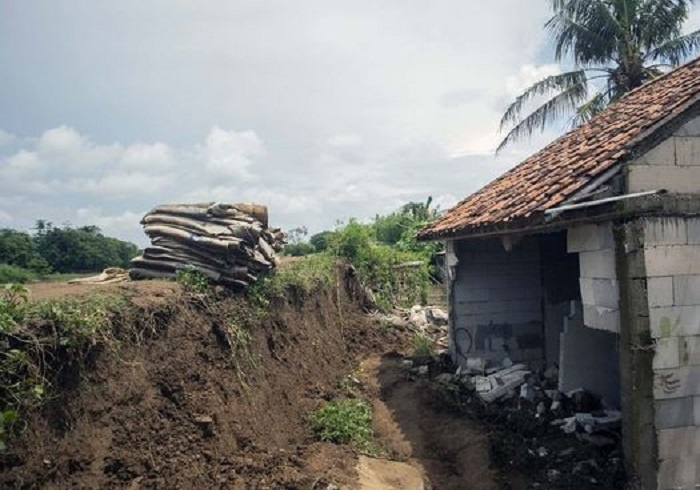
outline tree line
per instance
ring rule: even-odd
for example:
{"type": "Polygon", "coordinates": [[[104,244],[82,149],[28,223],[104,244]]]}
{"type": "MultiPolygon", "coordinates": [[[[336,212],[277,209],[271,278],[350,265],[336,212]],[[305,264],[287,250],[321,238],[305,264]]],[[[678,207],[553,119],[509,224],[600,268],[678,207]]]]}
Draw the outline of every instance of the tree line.
{"type": "Polygon", "coordinates": [[[99,227],[93,225],[78,227],[68,225],[58,226],[45,220],[38,220],[33,231],[29,232],[8,228],[0,229],[0,282],[21,282],[39,276],[43,276],[54,273],[78,273],[99,271],[109,267],[128,267],[130,260],[140,251],[135,244],[104,235],[99,227]]]}

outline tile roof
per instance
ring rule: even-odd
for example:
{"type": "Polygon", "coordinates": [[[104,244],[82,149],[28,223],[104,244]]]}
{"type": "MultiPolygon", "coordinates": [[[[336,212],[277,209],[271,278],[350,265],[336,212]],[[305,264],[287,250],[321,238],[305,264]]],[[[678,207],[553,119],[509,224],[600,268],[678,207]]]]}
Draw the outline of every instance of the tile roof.
{"type": "Polygon", "coordinates": [[[700,96],[700,57],[634,90],[599,114],[589,122],[567,133],[455,206],[419,233],[419,239],[436,239],[531,226],[542,222],[544,211],[560,204],[631,153],[637,144],[661,126],[686,110],[700,96]]]}

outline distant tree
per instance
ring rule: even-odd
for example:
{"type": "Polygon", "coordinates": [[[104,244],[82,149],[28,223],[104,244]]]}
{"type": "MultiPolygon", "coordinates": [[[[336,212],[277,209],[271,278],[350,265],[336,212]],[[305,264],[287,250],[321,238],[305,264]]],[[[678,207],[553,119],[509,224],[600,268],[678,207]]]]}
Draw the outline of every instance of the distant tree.
{"type": "Polygon", "coordinates": [[[315,251],[320,252],[325,251],[328,247],[328,242],[329,238],[332,234],[332,232],[328,230],[312,235],[309,240],[309,243],[314,247],[315,251]]]}
{"type": "Polygon", "coordinates": [[[39,254],[34,238],[28,233],[10,229],[0,229],[0,263],[10,265],[43,274],[51,272],[51,268],[47,261],[39,254]]]}
{"type": "Polygon", "coordinates": [[[37,250],[41,254],[56,272],[83,272],[100,270],[111,266],[128,267],[130,259],[137,255],[138,249],[136,245],[103,235],[97,226],[86,226],[78,228],[73,228],[69,226],[58,227],[52,226],[45,226],[36,236],[37,250]]]}
{"type": "Polygon", "coordinates": [[[554,39],[555,57],[556,62],[573,61],[576,68],[565,73],[550,76],[536,83],[515,99],[502,116],[501,129],[512,127],[499,146],[498,150],[519,139],[526,138],[562,117],[572,115],[572,125],[576,126],[589,120],[608,105],[647,81],[661,75],[664,69],[676,66],[696,53],[700,45],[700,29],[684,36],[681,30],[694,1],[690,0],[550,0],[555,15],[544,25],[554,39]],[[525,117],[520,116],[526,105],[543,96],[552,97],[525,117]]]}

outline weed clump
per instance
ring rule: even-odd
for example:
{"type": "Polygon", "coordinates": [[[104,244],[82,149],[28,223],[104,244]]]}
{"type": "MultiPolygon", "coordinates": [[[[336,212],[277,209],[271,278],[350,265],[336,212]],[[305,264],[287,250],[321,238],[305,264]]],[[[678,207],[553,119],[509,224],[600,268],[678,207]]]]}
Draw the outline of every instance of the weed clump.
{"type": "Polygon", "coordinates": [[[433,357],[435,353],[435,346],[434,341],[427,336],[421,333],[416,333],[413,338],[413,355],[416,357],[433,357]]]}
{"type": "Polygon", "coordinates": [[[317,438],[322,441],[343,444],[350,444],[360,451],[369,454],[376,454],[377,449],[373,441],[372,420],[372,411],[368,402],[361,399],[348,399],[344,400],[334,400],[326,403],[311,416],[312,427],[317,438]]]}
{"type": "Polygon", "coordinates": [[[208,278],[194,267],[189,265],[182,269],[178,270],[175,278],[176,282],[182,284],[186,291],[197,294],[205,294],[209,291],[210,287],[208,278]]]}

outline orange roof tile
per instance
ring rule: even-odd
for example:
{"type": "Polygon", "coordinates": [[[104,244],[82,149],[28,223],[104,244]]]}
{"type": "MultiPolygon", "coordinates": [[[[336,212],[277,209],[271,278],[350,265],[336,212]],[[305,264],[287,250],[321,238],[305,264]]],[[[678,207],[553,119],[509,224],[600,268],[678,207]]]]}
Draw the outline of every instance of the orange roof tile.
{"type": "Polygon", "coordinates": [[[635,146],[661,126],[686,110],[700,95],[700,57],[636,89],[603,111],[589,122],[567,133],[455,206],[419,233],[419,239],[437,239],[519,227],[525,227],[542,222],[544,211],[559,205],[617,163],[629,156],[635,146]]]}

